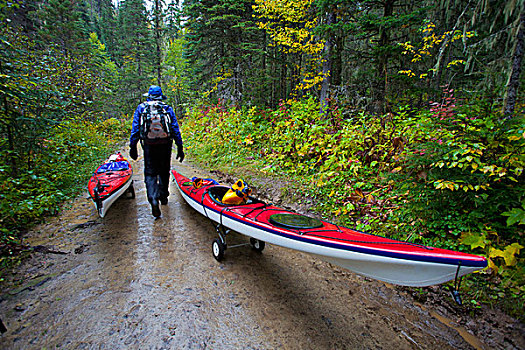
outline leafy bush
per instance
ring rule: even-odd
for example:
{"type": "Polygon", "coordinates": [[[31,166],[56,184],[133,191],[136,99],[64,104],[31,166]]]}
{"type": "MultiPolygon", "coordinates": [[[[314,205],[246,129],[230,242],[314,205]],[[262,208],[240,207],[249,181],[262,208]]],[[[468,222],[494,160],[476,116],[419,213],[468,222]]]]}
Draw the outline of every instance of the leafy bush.
{"type": "Polygon", "coordinates": [[[274,111],[228,107],[220,103],[211,106],[201,105],[191,111],[182,128],[189,153],[209,166],[250,167],[273,176],[285,176],[303,187],[315,201],[322,215],[347,226],[430,245],[483,254],[489,259],[491,288],[482,289],[485,300],[513,300],[522,305],[525,291],[523,285],[523,235],[522,224],[525,213],[523,175],[525,138],[523,120],[512,124],[500,121],[490,108],[476,106],[458,107],[452,91],[446,90],[443,100],[426,111],[417,112],[408,107],[402,107],[394,113],[379,117],[358,113],[342,113],[334,103],[326,114],[319,114],[319,105],[312,99],[285,101],[274,111]]]}
{"type": "MultiPolygon", "coordinates": [[[[0,268],[8,265],[19,257],[13,252],[21,249],[21,241],[20,232],[38,222],[47,215],[56,213],[60,210],[61,204],[86,186],[89,175],[101,161],[114,151],[125,129],[121,121],[100,121],[91,122],[79,120],[65,120],[50,131],[48,137],[42,139],[34,146],[34,150],[30,155],[31,162],[27,163],[29,156],[15,155],[19,161],[19,165],[15,173],[7,163],[0,164],[0,223],[0,268]],[[101,127],[106,132],[101,132],[101,127]]],[[[0,159],[8,159],[4,154],[9,151],[3,148],[0,152],[0,159]]]]}
{"type": "Polygon", "coordinates": [[[472,249],[481,248],[489,258],[489,264],[494,271],[516,263],[515,258],[523,248],[520,244],[520,230],[516,227],[508,226],[505,217],[501,214],[510,213],[520,207],[525,194],[523,183],[523,168],[525,164],[525,124],[509,125],[492,114],[482,114],[474,105],[467,109],[458,109],[446,118],[439,118],[440,114],[435,111],[421,120],[420,129],[429,130],[425,138],[408,145],[403,155],[403,171],[391,175],[390,179],[400,184],[396,189],[396,193],[411,199],[397,212],[399,221],[408,216],[415,218],[422,236],[427,236],[436,244],[444,244],[449,247],[461,249],[466,245],[472,249]],[[506,252],[514,257],[508,256],[504,264],[496,250],[502,248],[505,252],[505,247],[513,247],[506,252]]]}
{"type": "Polygon", "coordinates": [[[524,295],[523,237],[522,208],[525,192],[523,168],[525,164],[525,122],[521,119],[509,122],[499,119],[499,115],[473,105],[467,107],[454,107],[453,100],[436,106],[420,119],[419,129],[429,131],[417,142],[408,144],[402,156],[403,170],[390,175],[389,179],[398,184],[393,192],[405,199],[405,204],[392,214],[387,225],[398,229],[401,237],[413,237],[427,244],[461,250],[466,250],[487,256],[489,263],[489,274],[495,285],[486,291],[488,295],[507,302],[512,309],[517,305],[523,305],[524,295]],[[419,234],[413,235],[415,229],[419,234]]]}

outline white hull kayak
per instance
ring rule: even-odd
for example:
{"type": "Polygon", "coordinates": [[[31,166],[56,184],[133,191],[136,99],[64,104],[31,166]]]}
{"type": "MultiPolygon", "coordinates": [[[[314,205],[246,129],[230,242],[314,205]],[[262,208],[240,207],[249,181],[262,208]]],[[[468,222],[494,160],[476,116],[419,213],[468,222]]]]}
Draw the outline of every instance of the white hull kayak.
{"type": "Polygon", "coordinates": [[[451,265],[383,257],[373,256],[366,254],[355,253],[353,254],[344,254],[344,256],[336,256],[342,254],[324,255],[322,256],[318,255],[321,259],[338,266],[345,268],[363,276],[383,281],[392,284],[415,287],[422,287],[440,284],[453,280],[457,277],[461,277],[480,269],[479,267],[459,267],[455,265],[451,265]]]}
{"type": "MultiPolygon", "coordinates": [[[[335,265],[345,268],[364,276],[399,285],[421,287],[443,283],[484,268],[487,263],[485,258],[474,255],[394,240],[353,230],[323,221],[321,227],[301,230],[288,228],[272,223],[272,214],[277,213],[291,216],[296,214],[258,201],[251,204],[236,206],[221,205],[209,194],[219,186],[211,186],[199,189],[193,188],[187,178],[173,171],[180,192],[185,201],[195,210],[219,225],[257,240],[308,253],[316,256],[335,265]]],[[[224,247],[214,247],[214,256],[226,247],[224,241],[224,247]]]]}

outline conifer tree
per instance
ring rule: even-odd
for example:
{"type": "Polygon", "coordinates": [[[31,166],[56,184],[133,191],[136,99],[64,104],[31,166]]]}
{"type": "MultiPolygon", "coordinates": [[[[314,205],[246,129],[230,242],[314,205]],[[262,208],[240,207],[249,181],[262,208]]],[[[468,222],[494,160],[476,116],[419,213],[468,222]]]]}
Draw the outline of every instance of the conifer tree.
{"type": "Polygon", "coordinates": [[[99,26],[100,38],[101,42],[105,44],[107,51],[113,59],[117,59],[117,39],[118,41],[117,32],[118,32],[117,27],[116,11],[113,4],[111,0],[100,0],[100,15],[99,26]]]}
{"type": "Polygon", "coordinates": [[[88,23],[86,23],[87,16],[85,12],[85,3],[81,0],[51,0],[45,4],[39,14],[40,19],[43,24],[39,33],[42,40],[56,44],[66,55],[85,54],[89,49],[89,45],[88,23]]]}
{"type": "Polygon", "coordinates": [[[162,9],[164,2],[161,0],[154,0],[154,4],[152,13],[153,31],[155,47],[154,68],[156,75],[157,86],[162,86],[162,51],[163,29],[163,23],[164,15],[162,9]]]}
{"type": "Polygon", "coordinates": [[[196,86],[203,86],[218,97],[236,102],[241,101],[247,88],[247,80],[253,70],[260,62],[262,34],[256,27],[252,17],[253,12],[250,0],[222,0],[218,1],[206,0],[201,1],[191,0],[185,0],[184,5],[185,14],[187,18],[186,27],[188,31],[188,57],[194,68],[196,86]]]}
{"type": "Polygon", "coordinates": [[[123,110],[133,109],[142,98],[142,94],[153,81],[151,80],[153,72],[155,54],[153,42],[154,43],[147,16],[147,12],[145,4],[143,0],[124,0],[119,7],[118,18],[119,32],[118,49],[119,65],[122,72],[122,78],[119,84],[119,96],[121,100],[123,110]]]}
{"type": "Polygon", "coordinates": [[[171,0],[167,5],[164,11],[165,15],[165,25],[166,37],[170,39],[177,38],[182,34],[181,32],[183,20],[182,0],[171,0]]]}

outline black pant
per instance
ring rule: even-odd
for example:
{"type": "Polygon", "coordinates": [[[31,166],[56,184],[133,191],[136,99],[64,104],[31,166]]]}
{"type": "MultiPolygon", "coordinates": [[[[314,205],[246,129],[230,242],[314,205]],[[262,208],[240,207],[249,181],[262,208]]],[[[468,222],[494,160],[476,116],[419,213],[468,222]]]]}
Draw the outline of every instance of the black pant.
{"type": "Polygon", "coordinates": [[[169,195],[169,182],[171,162],[172,144],[172,140],[168,143],[160,144],[143,144],[144,156],[144,171],[146,188],[148,201],[151,203],[154,199],[167,199],[169,195]]]}

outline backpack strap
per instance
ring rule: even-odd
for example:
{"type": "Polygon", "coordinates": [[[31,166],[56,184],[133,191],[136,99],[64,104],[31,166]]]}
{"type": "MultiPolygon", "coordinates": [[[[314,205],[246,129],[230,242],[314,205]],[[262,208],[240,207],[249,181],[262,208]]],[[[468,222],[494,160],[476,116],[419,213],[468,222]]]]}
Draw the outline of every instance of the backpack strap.
{"type": "Polygon", "coordinates": [[[145,139],[149,128],[148,123],[147,116],[150,112],[151,106],[148,102],[150,101],[148,101],[141,103],[144,107],[139,117],[139,138],[141,141],[145,139]]]}

